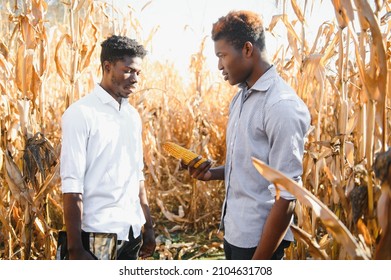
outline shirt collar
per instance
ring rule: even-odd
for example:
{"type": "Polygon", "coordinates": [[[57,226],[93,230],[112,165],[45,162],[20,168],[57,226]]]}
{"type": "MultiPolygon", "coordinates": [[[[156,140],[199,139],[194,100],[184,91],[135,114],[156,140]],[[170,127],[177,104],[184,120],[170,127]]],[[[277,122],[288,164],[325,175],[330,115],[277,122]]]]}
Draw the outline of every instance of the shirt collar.
{"type": "MultiPolygon", "coordinates": [[[[274,80],[277,75],[276,67],[273,64],[255,83],[251,88],[247,90],[247,94],[249,94],[254,91],[267,91],[273,83],[274,80]]],[[[246,83],[242,83],[238,86],[243,90],[246,91],[246,87],[247,87],[246,83]]]]}
{"type": "Polygon", "coordinates": [[[109,103],[113,101],[115,101],[113,97],[105,90],[98,84],[97,84],[94,91],[96,92],[96,94],[101,102],[104,103],[109,103]]]}
{"type": "MultiPolygon", "coordinates": [[[[118,110],[118,103],[109,93],[100,86],[100,84],[96,84],[96,86],[94,90],[96,94],[100,101],[104,104],[110,103],[113,104],[118,110]]],[[[122,98],[121,101],[121,106],[122,106],[128,103],[127,101],[128,99],[126,98],[122,98]]]]}

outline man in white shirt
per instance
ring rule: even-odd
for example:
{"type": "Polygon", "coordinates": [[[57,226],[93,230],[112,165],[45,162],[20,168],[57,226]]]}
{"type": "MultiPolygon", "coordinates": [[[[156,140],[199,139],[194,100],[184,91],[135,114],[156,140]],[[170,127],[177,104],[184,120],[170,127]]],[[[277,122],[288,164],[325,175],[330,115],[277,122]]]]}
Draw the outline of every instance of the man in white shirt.
{"type": "Polygon", "coordinates": [[[69,259],[92,259],[96,258],[83,246],[81,236],[82,232],[100,233],[116,233],[118,241],[117,259],[131,259],[144,258],[152,255],[155,249],[155,241],[153,227],[144,182],[143,168],[142,129],[141,119],[136,109],[129,104],[128,97],[135,91],[141,70],[142,60],[146,54],[144,47],[130,38],[113,35],[104,41],[101,45],[101,63],[103,75],[100,83],[96,85],[92,92],[71,105],[65,112],[62,118],[61,174],[64,209],[64,217],[66,228],[69,259]]]}

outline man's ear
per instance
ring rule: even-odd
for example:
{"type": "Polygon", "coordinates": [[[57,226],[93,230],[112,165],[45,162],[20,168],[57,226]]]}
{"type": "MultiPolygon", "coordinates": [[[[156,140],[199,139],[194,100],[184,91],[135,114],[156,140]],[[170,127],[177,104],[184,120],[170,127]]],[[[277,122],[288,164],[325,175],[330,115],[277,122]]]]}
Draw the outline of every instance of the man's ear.
{"type": "Polygon", "coordinates": [[[104,72],[110,72],[111,68],[111,63],[109,61],[105,61],[104,60],[103,65],[104,72]]]}
{"type": "Polygon", "coordinates": [[[254,48],[253,44],[249,41],[246,41],[244,45],[242,51],[244,56],[246,57],[250,57],[252,55],[254,48]]]}

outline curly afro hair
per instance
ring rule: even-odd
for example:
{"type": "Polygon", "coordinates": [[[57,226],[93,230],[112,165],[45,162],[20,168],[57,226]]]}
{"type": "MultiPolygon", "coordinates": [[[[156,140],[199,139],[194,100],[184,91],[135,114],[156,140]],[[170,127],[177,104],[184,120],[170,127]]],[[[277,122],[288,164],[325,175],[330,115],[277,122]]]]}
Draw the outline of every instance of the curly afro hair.
{"type": "Polygon", "coordinates": [[[265,49],[265,37],[263,23],[261,17],[257,14],[251,11],[231,11],[225,16],[219,18],[217,22],[213,24],[212,33],[212,39],[215,41],[222,39],[226,40],[230,43],[237,49],[242,49],[246,41],[248,41],[255,45],[262,51],[265,49]]]}
{"type": "Polygon", "coordinates": [[[124,58],[124,56],[137,57],[144,58],[147,53],[143,45],[140,45],[136,40],[123,36],[113,35],[104,41],[103,41],[101,45],[102,48],[100,58],[102,66],[104,61],[115,62],[124,58]]]}

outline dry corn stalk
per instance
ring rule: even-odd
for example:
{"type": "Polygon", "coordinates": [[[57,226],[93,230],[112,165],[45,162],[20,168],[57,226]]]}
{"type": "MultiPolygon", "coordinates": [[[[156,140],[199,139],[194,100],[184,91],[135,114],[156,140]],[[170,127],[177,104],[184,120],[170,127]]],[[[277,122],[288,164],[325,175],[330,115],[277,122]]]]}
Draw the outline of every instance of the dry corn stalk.
{"type": "Polygon", "coordinates": [[[274,184],[278,188],[282,187],[291,193],[304,205],[312,209],[316,217],[320,218],[326,228],[333,236],[336,241],[343,245],[346,251],[352,259],[368,259],[369,257],[364,249],[360,246],[351,233],[332,211],[315,196],[311,192],[297,184],[297,183],[280,172],[270,167],[260,160],[253,157],[252,160],[255,167],[261,175],[274,184]]]}
{"type": "MultiPolygon", "coordinates": [[[[186,165],[187,165],[192,161],[198,157],[199,155],[172,142],[165,142],[163,145],[163,149],[172,156],[180,160],[186,165]]],[[[203,163],[206,162],[206,158],[201,158],[195,163],[194,167],[197,168],[203,163]]]]}

